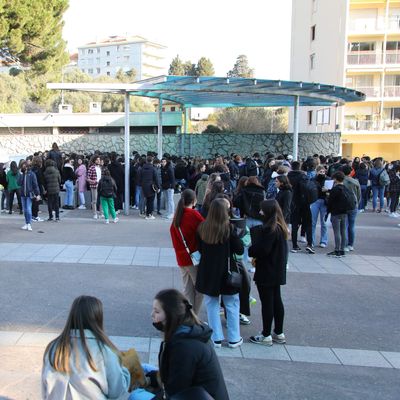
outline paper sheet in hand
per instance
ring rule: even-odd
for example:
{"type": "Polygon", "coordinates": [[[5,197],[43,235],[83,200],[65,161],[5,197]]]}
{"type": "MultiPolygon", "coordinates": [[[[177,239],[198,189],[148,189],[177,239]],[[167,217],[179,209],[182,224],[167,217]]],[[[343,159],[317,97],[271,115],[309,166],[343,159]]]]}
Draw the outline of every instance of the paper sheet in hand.
{"type": "Polygon", "coordinates": [[[332,189],[334,184],[334,180],[325,180],[324,186],[326,189],[330,190],[332,189]]]}

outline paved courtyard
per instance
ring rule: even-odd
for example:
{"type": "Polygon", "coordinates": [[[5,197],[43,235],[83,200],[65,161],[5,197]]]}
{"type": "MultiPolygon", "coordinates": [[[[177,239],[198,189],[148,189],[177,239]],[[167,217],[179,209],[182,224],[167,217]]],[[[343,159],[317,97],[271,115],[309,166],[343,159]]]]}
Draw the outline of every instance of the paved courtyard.
{"type": "MultiPolygon", "coordinates": [[[[242,327],[242,334],[246,341],[240,349],[221,348],[218,352],[231,399],[400,399],[400,324],[399,309],[400,273],[399,222],[386,216],[367,213],[359,216],[355,252],[342,259],[329,259],[325,254],[332,247],[332,235],[327,249],[318,249],[316,255],[290,254],[288,284],[282,289],[286,309],[285,326],[287,345],[268,348],[249,343],[247,338],[261,329],[260,302],[252,308],[251,325],[242,327]]],[[[121,216],[118,224],[105,225],[102,220],[94,221],[89,211],[63,211],[61,223],[49,222],[34,223],[34,232],[21,231],[22,219],[19,215],[0,215],[0,399],[39,399],[41,359],[45,345],[58,334],[63,326],[72,300],[79,294],[92,294],[102,299],[105,309],[105,328],[118,347],[124,349],[134,346],[145,362],[156,363],[160,337],[151,324],[150,317],[152,298],[159,289],[169,287],[181,288],[181,279],[169,238],[169,223],[163,220],[145,221],[134,212],[129,217],[121,216]]],[[[252,295],[259,298],[254,287],[252,295]]],[[[205,319],[204,309],[200,316],[205,319]]]]}

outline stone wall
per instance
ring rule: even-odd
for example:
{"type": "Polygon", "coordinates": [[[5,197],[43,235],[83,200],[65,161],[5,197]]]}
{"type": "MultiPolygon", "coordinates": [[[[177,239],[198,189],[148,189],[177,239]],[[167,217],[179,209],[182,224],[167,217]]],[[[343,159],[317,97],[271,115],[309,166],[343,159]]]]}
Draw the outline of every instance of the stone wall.
{"type": "MultiPolygon", "coordinates": [[[[279,154],[292,154],[292,134],[194,134],[183,136],[172,134],[164,134],[163,139],[163,151],[172,154],[181,154],[181,148],[183,139],[183,153],[205,157],[212,157],[215,153],[228,154],[235,152],[244,155],[252,154],[257,151],[263,153],[269,151],[279,154]]],[[[57,142],[63,151],[80,153],[84,152],[89,153],[95,150],[123,153],[124,145],[123,136],[116,134],[29,134],[25,128],[25,134],[0,134],[0,152],[11,155],[24,154],[31,154],[36,151],[50,149],[53,142],[57,142]]],[[[340,133],[300,133],[299,138],[299,158],[315,153],[324,154],[338,153],[340,144],[340,133]]],[[[131,150],[136,150],[140,153],[157,150],[157,135],[147,134],[131,134],[130,141],[131,150]]]]}

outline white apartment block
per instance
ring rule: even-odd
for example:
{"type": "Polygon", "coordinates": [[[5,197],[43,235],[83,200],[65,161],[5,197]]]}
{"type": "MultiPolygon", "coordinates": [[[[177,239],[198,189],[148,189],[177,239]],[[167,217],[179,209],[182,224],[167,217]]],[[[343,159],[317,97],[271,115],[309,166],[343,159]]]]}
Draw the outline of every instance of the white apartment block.
{"type": "Polygon", "coordinates": [[[151,42],[141,36],[127,37],[112,36],[102,41],[89,43],[78,48],[78,68],[89,75],[95,77],[102,75],[114,77],[120,69],[126,72],[134,68],[136,72],[136,80],[140,80],[166,74],[167,68],[165,54],[166,47],[157,43],[151,42]]]}
{"type": "Polygon", "coordinates": [[[353,156],[367,154],[373,157],[381,155],[389,159],[400,159],[400,1],[388,0],[293,0],[291,66],[291,80],[318,82],[354,88],[366,93],[366,101],[361,103],[351,103],[338,109],[313,107],[302,108],[300,115],[300,132],[321,132],[339,130],[342,134],[342,152],[344,156],[353,156]]]}

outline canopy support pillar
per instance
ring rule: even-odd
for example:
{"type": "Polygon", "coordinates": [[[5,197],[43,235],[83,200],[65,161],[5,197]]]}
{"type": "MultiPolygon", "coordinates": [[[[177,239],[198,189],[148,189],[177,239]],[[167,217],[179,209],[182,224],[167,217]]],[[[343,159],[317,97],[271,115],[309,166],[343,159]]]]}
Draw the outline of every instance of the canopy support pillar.
{"type": "Polygon", "coordinates": [[[299,103],[300,97],[298,96],[294,96],[294,116],[293,137],[293,160],[297,161],[298,159],[298,151],[299,131],[299,103]]]}
{"type": "Polygon", "coordinates": [[[162,112],[162,106],[163,102],[161,98],[160,97],[158,104],[158,122],[157,141],[157,147],[158,159],[161,159],[163,155],[163,131],[162,112]]]}
{"type": "Polygon", "coordinates": [[[124,143],[125,177],[124,205],[124,214],[129,216],[130,190],[130,175],[129,177],[130,169],[130,96],[129,92],[125,92],[124,107],[125,114],[124,133],[124,143]]]}

